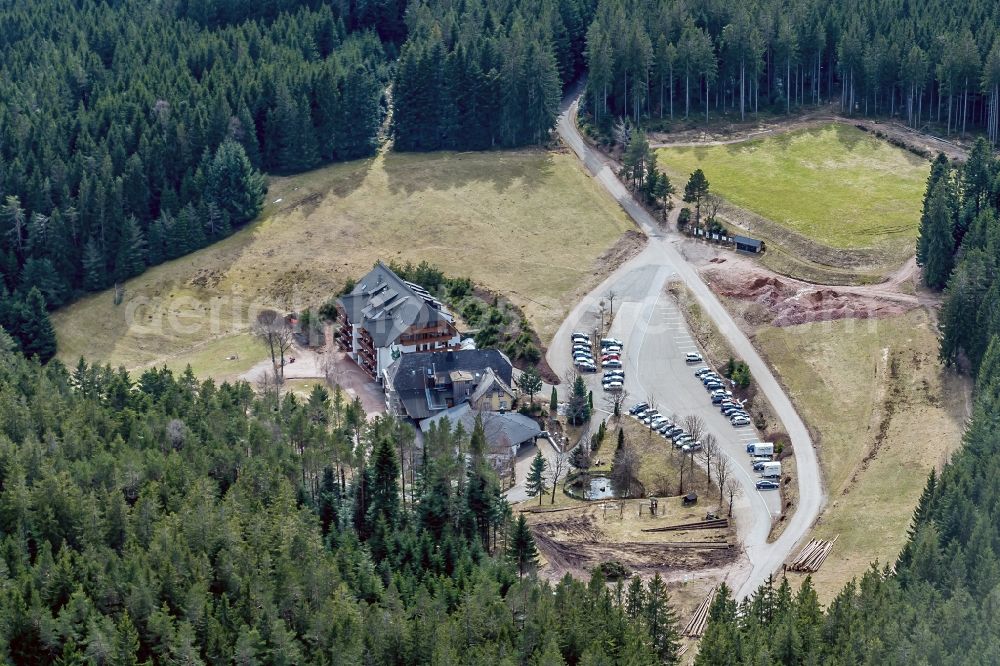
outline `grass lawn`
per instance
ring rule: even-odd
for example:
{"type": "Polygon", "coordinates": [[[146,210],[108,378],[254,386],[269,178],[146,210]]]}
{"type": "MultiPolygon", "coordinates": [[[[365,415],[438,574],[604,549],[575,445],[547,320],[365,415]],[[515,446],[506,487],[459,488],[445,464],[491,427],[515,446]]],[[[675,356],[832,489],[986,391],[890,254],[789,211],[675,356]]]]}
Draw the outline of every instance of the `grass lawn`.
{"type": "Polygon", "coordinates": [[[659,160],[681,191],[689,174],[699,167],[705,172],[712,190],[737,206],[747,209],[822,244],[837,248],[870,248],[885,244],[904,243],[912,247],[918,224],[922,197],[929,168],[927,161],[848,125],[831,123],[820,127],[789,132],[762,139],[729,145],[659,149],[659,160]]]}
{"type": "Polygon", "coordinates": [[[756,342],[789,390],[791,399],[814,432],[829,502],[812,535],[820,539],[840,536],[830,556],[813,578],[824,602],[829,602],[848,580],[863,573],[872,561],[892,564],[903,544],[912,511],[931,467],[940,467],[960,441],[968,389],[964,382],[942,368],[937,359],[937,342],[933,324],[925,311],[915,311],[885,320],[847,320],[783,328],[765,328],[756,335],[756,342]]]}
{"type": "Polygon", "coordinates": [[[133,369],[166,362],[172,366],[189,362],[202,374],[226,376],[243,371],[264,357],[263,349],[255,349],[246,333],[254,308],[269,307],[291,310],[320,305],[341,289],[347,279],[362,276],[377,259],[418,262],[425,259],[450,275],[471,277],[481,285],[508,295],[524,312],[545,341],[553,334],[570,306],[602,273],[603,257],[630,227],[624,213],[567,154],[536,150],[479,153],[385,154],[376,158],[335,165],[293,177],[271,179],[266,207],[257,222],[215,245],[150,270],[126,284],[124,303],[115,307],[111,291],[90,296],[54,314],[61,358],[72,363],[80,356],[133,369]]]}

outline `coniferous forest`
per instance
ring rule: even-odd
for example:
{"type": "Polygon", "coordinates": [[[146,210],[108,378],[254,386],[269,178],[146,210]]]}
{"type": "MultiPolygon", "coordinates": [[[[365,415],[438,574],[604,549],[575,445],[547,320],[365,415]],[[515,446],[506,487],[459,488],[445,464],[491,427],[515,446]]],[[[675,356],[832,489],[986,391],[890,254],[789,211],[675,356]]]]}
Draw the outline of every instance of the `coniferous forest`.
{"type": "Polygon", "coordinates": [[[677,625],[661,579],[607,587],[602,577],[547,586],[531,577],[537,554],[524,520],[514,520],[485,459],[482,431],[435,430],[418,450],[408,427],[389,418],[366,423],[359,404],[318,388],[307,402],[152,369],[135,378],[118,369],[59,364],[47,311],[224,237],[259,214],[269,174],[287,174],[375,153],[385,126],[396,150],[484,149],[542,143],[549,137],[563,92],[586,72],[586,109],[599,128],[624,115],[639,124],[725,113],[735,118],[833,101],[845,113],[896,117],[946,133],[983,133],[964,166],[937,158],[928,179],[916,251],[926,284],[942,291],[941,358],[976,377],[974,412],[962,448],[940,474],[931,474],[913,518],[909,540],[896,562],[878,564],[822,610],[809,583],[797,591],[777,580],[739,604],[725,588],[715,601],[697,664],[980,664],[1000,662],[1000,175],[1000,163],[991,151],[1000,130],[1000,9],[996,2],[865,0],[650,1],[574,0],[324,2],[320,0],[38,0],[0,2],[0,323],[0,386],[0,660],[16,663],[674,664],[677,625]]]}
{"type": "Polygon", "coordinates": [[[676,650],[676,625],[662,581],[609,589],[599,576],[588,584],[568,578],[552,588],[527,575],[537,558],[525,520],[513,521],[485,455],[485,436],[480,425],[471,433],[441,427],[428,434],[411,474],[401,475],[399,451],[409,460],[414,433],[390,418],[367,423],[360,405],[318,387],[306,401],[270,394],[257,398],[248,384],[222,385],[156,369],[131,379],[125,372],[80,364],[70,372],[57,361],[45,367],[24,360],[7,334],[0,336],[0,661],[19,664],[462,664],[653,663],[676,650]]]}
{"type": "Polygon", "coordinates": [[[43,0],[0,3],[0,186],[0,325],[44,361],[54,353],[54,341],[32,342],[31,331],[43,325],[34,314],[35,290],[51,310],[82,292],[102,289],[142,272],[147,267],[203,247],[256,217],[266,189],[263,173],[293,173],[325,163],[373,154],[384,110],[383,89],[389,75],[386,50],[372,26],[377,17],[338,15],[326,3],[262,3],[195,1],[180,3],[150,3],[142,1],[43,0]]]}

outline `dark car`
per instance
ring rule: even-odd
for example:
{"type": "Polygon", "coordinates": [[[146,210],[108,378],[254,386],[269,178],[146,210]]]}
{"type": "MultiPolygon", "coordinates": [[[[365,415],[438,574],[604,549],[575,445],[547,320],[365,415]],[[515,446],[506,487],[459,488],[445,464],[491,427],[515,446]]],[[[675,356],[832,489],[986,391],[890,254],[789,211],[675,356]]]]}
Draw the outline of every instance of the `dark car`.
{"type": "Polygon", "coordinates": [[[756,488],[759,490],[767,490],[778,489],[779,485],[777,482],[768,480],[760,480],[756,482],[756,488]]]}

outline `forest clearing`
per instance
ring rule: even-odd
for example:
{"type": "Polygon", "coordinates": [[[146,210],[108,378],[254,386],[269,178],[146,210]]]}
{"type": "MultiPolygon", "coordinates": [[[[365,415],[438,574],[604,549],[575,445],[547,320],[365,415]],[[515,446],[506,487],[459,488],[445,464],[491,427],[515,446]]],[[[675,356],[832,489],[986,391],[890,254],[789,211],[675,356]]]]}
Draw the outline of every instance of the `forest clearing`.
{"type": "MultiPolygon", "coordinates": [[[[676,182],[683,183],[693,170],[703,168],[713,192],[722,197],[719,216],[768,241],[770,247],[793,256],[775,256],[775,268],[786,273],[789,264],[813,263],[843,271],[878,273],[896,267],[912,254],[920,208],[920,199],[929,168],[928,161],[847,124],[829,123],[729,145],[685,146],[659,148],[660,163],[676,182]]],[[[824,281],[840,281],[823,274],[824,281]]]]}
{"type": "Polygon", "coordinates": [[[347,280],[364,273],[379,258],[401,262],[427,260],[451,276],[472,278],[478,284],[505,294],[524,311],[545,342],[576,298],[641,242],[638,234],[623,235],[631,226],[615,203],[604,196],[567,154],[529,149],[509,152],[408,154],[387,153],[376,158],[331,166],[296,176],[271,179],[266,206],[257,221],[233,235],[188,256],[157,266],[126,283],[123,304],[116,306],[111,290],[87,297],[52,315],[59,342],[60,359],[73,364],[81,355],[93,361],[134,369],[164,362],[179,368],[190,362],[198,375],[231,376],[230,365],[244,371],[265,355],[247,335],[247,312],[254,307],[276,307],[287,311],[319,306],[340,291],[347,280]]]}

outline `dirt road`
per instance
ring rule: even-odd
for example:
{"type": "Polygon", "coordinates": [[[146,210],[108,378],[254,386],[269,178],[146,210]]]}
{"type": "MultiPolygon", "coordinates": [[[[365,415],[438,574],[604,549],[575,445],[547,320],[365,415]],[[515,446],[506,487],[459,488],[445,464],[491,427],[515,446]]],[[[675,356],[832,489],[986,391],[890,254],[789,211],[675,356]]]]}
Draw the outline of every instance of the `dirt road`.
{"type": "MultiPolygon", "coordinates": [[[[738,474],[744,493],[738,526],[751,566],[750,574],[737,590],[738,598],[745,597],[779,567],[807,534],[826,501],[817,457],[808,430],[776,378],[746,336],[700,276],[696,268],[685,260],[674,244],[682,240],[677,234],[661,228],[645,209],[636,202],[601,155],[584,141],[576,126],[577,100],[566,101],[558,122],[559,135],[578,157],[589,171],[649,237],[649,244],[640,254],[622,266],[586,297],[571,313],[557,333],[549,352],[549,362],[556,371],[566,376],[569,355],[566,343],[572,330],[579,328],[596,309],[596,304],[619,285],[641,276],[650,298],[658,299],[669,276],[684,282],[737,354],[745,360],[759,386],[775,409],[793,443],[798,473],[799,504],[782,535],[773,543],[766,542],[771,522],[769,507],[752,485],[752,477],[738,474]]],[[[640,335],[637,348],[630,353],[639,355],[640,363],[658,363],[654,351],[650,358],[643,355],[648,343],[658,336],[640,335]]]]}
{"type": "Polygon", "coordinates": [[[689,130],[671,134],[654,133],[649,136],[650,148],[695,147],[731,145],[801,129],[805,129],[833,122],[848,124],[861,127],[872,133],[876,132],[914,148],[926,151],[932,155],[942,152],[951,160],[966,160],[968,149],[959,143],[918,131],[894,121],[885,122],[864,118],[842,116],[833,111],[836,107],[828,107],[804,115],[762,123],[739,123],[710,133],[704,130],[689,130]]]}

